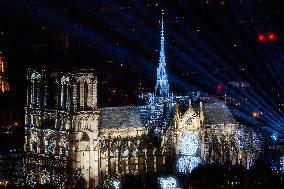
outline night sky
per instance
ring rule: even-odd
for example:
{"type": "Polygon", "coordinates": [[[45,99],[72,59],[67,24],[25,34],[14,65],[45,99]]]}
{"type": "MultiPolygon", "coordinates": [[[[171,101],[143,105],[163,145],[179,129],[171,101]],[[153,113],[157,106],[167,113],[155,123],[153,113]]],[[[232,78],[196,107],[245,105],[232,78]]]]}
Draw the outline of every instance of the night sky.
{"type": "Polygon", "coordinates": [[[170,87],[173,92],[178,93],[200,90],[204,96],[225,96],[242,99],[239,107],[232,107],[235,112],[249,123],[254,124],[255,120],[250,116],[252,112],[258,112],[260,121],[263,126],[268,128],[270,133],[284,134],[284,123],[283,114],[284,106],[283,23],[283,7],[279,1],[265,0],[197,0],[184,1],[180,0],[168,1],[113,1],[51,0],[45,1],[23,0],[0,0],[0,49],[5,54],[8,64],[8,70],[13,96],[17,96],[17,104],[23,108],[25,96],[25,74],[27,67],[34,67],[59,68],[63,70],[83,68],[95,68],[100,84],[99,96],[100,106],[113,106],[133,104],[137,103],[136,94],[142,91],[154,91],[156,69],[158,63],[160,43],[160,28],[161,10],[164,10],[166,50],[166,59],[170,80],[170,87]],[[258,35],[262,34],[266,37],[271,33],[275,35],[275,40],[262,42],[258,41],[258,35]],[[245,88],[232,87],[231,82],[248,82],[251,87],[245,88]],[[61,47],[62,37],[68,40],[68,48],[61,47]]]}

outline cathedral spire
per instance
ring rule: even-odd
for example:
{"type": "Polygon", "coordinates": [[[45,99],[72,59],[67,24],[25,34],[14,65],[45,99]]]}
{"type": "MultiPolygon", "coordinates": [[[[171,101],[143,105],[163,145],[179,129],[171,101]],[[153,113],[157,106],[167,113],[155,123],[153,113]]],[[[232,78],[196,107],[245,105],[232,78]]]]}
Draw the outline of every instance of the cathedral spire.
{"type": "Polygon", "coordinates": [[[155,93],[159,96],[167,97],[169,94],[169,89],[168,78],[166,70],[165,54],[164,49],[164,26],[163,15],[164,13],[162,9],[161,29],[161,45],[159,61],[159,65],[157,69],[157,76],[156,80],[155,93]]]}

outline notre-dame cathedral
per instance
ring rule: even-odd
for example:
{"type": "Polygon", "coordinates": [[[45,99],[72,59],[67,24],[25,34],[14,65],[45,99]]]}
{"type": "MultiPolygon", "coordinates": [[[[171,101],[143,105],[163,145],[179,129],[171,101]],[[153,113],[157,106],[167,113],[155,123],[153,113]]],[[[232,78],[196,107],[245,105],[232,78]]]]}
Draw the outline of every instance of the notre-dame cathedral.
{"type": "Polygon", "coordinates": [[[97,108],[97,79],[93,70],[79,70],[72,72],[48,72],[47,70],[29,69],[27,76],[27,98],[25,110],[25,136],[23,168],[23,183],[32,186],[39,184],[51,183],[62,188],[69,188],[69,184],[73,174],[80,174],[85,182],[85,188],[94,188],[102,185],[105,178],[114,178],[118,175],[133,174],[140,172],[176,172],[187,173],[192,171],[198,164],[215,161],[224,162],[240,163],[246,166],[250,166],[256,158],[259,147],[259,137],[256,132],[247,130],[236,122],[225,103],[217,101],[213,102],[206,102],[196,93],[186,96],[178,96],[170,93],[166,65],[164,47],[164,29],[162,20],[161,25],[161,45],[155,92],[140,95],[145,101],[145,105],[139,106],[107,107],[97,108]],[[247,150],[246,146],[252,136],[254,137],[253,143],[254,147],[247,150]],[[234,146],[229,149],[225,150],[228,146],[234,146]],[[218,149],[218,144],[223,146],[218,149]]]}

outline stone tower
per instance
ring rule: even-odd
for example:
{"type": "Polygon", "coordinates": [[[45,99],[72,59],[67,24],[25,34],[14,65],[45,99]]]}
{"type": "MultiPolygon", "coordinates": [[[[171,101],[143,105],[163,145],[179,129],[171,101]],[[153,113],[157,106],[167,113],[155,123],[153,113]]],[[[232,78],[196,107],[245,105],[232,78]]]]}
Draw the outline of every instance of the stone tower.
{"type": "Polygon", "coordinates": [[[98,172],[99,168],[98,161],[98,124],[99,112],[97,108],[97,79],[93,73],[85,70],[82,70],[74,75],[76,80],[73,92],[73,101],[77,104],[74,115],[73,122],[74,126],[73,143],[74,162],[73,167],[74,168],[81,172],[82,176],[85,180],[86,184],[84,188],[95,188],[98,184],[98,172]]]}
{"type": "MultiPolygon", "coordinates": [[[[69,141],[68,141],[70,126],[69,113],[61,107],[49,108],[50,104],[48,104],[48,88],[47,84],[49,79],[49,75],[47,71],[43,69],[29,69],[27,75],[27,99],[25,109],[25,130],[24,145],[23,168],[23,178],[26,184],[32,187],[38,184],[42,184],[51,183],[61,188],[65,187],[67,183],[68,167],[70,165],[69,160],[69,141]]],[[[59,82],[60,78],[59,76],[53,80],[53,85],[57,87],[62,86],[62,82],[59,82]]],[[[57,97],[61,93],[54,92],[52,96],[57,97]]]]}

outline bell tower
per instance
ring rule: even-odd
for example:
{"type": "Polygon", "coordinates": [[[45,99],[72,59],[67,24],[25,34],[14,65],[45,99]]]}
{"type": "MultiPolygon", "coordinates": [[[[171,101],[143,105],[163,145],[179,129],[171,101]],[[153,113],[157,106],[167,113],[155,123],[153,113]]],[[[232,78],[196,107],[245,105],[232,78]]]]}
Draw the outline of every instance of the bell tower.
{"type": "Polygon", "coordinates": [[[76,88],[74,92],[74,97],[73,101],[76,101],[77,106],[74,117],[74,133],[73,142],[74,162],[73,167],[79,171],[80,171],[83,177],[86,182],[85,188],[94,188],[98,185],[99,167],[98,152],[99,154],[98,145],[98,124],[99,112],[97,108],[97,79],[94,74],[89,70],[79,70],[81,71],[75,74],[76,82],[76,88]]]}

